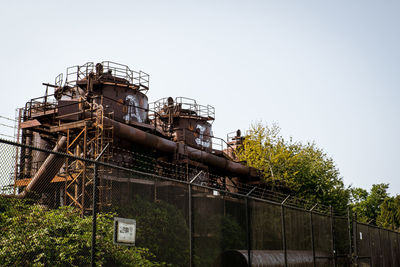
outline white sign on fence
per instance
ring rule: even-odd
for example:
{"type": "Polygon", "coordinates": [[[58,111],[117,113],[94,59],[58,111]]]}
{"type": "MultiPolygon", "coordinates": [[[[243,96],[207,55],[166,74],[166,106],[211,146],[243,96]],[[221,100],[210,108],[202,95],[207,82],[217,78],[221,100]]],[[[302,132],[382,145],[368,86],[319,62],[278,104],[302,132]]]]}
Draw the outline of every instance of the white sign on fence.
{"type": "Polygon", "coordinates": [[[136,220],[132,219],[128,219],[124,218],[114,217],[114,244],[133,246],[135,245],[136,231],[136,220]]]}

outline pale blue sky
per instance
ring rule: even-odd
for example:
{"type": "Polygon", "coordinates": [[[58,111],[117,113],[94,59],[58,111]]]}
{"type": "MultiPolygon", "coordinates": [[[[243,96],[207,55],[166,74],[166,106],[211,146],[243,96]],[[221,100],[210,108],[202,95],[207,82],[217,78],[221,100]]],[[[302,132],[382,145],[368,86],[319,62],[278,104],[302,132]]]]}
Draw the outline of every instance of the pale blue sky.
{"type": "Polygon", "coordinates": [[[400,5],[398,1],[196,1],[0,1],[0,58],[1,96],[0,115],[12,117],[16,107],[21,107],[29,99],[44,94],[43,82],[54,82],[55,76],[70,66],[92,61],[112,60],[149,73],[151,78],[149,100],[153,101],[166,96],[185,96],[197,99],[201,103],[214,105],[216,109],[216,120],[214,124],[214,134],[221,137],[239,128],[245,130],[254,121],[276,122],[281,126],[283,134],[303,142],[314,141],[334,159],[347,185],[369,188],[373,183],[390,183],[390,193],[400,193],[399,165],[400,135],[399,119],[400,5]]]}

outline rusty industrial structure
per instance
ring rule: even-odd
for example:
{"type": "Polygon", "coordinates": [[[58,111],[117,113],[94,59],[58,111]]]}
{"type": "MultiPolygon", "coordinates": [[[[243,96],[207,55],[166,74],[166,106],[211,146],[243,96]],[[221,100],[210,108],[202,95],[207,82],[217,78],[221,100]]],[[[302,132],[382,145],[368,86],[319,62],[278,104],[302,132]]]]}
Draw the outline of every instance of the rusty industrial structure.
{"type": "MultiPolygon", "coordinates": [[[[400,242],[398,233],[359,222],[350,216],[350,211],[335,214],[333,208],[291,197],[284,186],[271,188],[260,176],[260,172],[238,160],[238,152],[242,151],[245,138],[239,130],[228,134],[226,140],[213,136],[212,124],[215,119],[215,110],[212,106],[199,104],[193,99],[182,97],[166,97],[150,103],[146,94],[149,89],[149,75],[145,72],[131,70],[128,66],[108,61],[95,64],[91,62],[67,68],[66,73],[57,76],[54,83],[44,83],[45,92],[43,96],[29,100],[24,107],[18,109],[16,142],[1,140],[3,144],[12,145],[14,157],[10,166],[13,181],[7,184],[5,197],[27,198],[47,207],[72,206],[78,209],[82,216],[92,214],[92,255],[95,255],[96,233],[96,215],[99,211],[112,211],[125,218],[142,213],[141,206],[170,213],[175,221],[151,235],[173,231],[179,238],[171,240],[170,235],[158,239],[152,236],[158,247],[174,246],[171,254],[160,252],[158,256],[168,256],[166,262],[184,259],[177,266],[219,266],[354,266],[398,266],[400,242]],[[138,211],[130,210],[134,206],[139,207],[138,211]]],[[[150,228],[158,229],[160,220],[147,222],[147,218],[143,222],[149,224],[150,228]]]]}
{"type": "MultiPolygon", "coordinates": [[[[181,167],[180,178],[189,180],[196,175],[205,183],[209,182],[209,172],[224,178],[223,182],[218,180],[219,186],[233,185],[237,182],[246,183],[260,181],[256,171],[236,161],[234,150],[243,139],[240,135],[240,131],[227,142],[212,135],[212,123],[215,118],[215,111],[213,106],[198,104],[195,100],[182,97],[168,97],[149,103],[146,94],[149,89],[149,75],[141,71],[133,71],[128,66],[107,61],[95,64],[90,62],[83,65],[67,68],[65,80],[63,73],[56,77],[54,84],[44,84],[46,88],[45,95],[31,100],[19,112],[19,138],[23,144],[65,152],[72,155],[95,160],[103,152],[100,160],[128,168],[134,168],[143,163],[138,161],[135,153],[146,154],[151,160],[151,171],[159,176],[173,171],[161,165],[170,163],[181,167]],[[53,88],[54,94],[49,93],[53,88]]],[[[94,165],[78,160],[62,160],[54,155],[47,156],[46,153],[23,149],[17,157],[14,188],[21,198],[34,195],[46,198],[55,205],[72,205],[81,209],[83,213],[90,214],[94,165]]],[[[111,206],[113,199],[113,180],[121,178],[121,174],[103,168],[100,172],[99,197],[99,207],[111,206]]]]}

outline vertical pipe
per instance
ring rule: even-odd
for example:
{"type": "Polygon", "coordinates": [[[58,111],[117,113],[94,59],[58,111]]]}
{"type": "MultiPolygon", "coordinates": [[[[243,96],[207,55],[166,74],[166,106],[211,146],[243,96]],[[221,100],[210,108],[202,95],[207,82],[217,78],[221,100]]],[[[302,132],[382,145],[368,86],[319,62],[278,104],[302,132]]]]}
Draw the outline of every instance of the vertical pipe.
{"type": "MultiPolygon", "coordinates": [[[[26,151],[25,147],[21,147],[20,149],[20,153],[21,153],[19,161],[20,161],[19,172],[19,177],[17,178],[21,179],[25,178],[24,173],[25,175],[25,161],[26,151]]],[[[26,145],[26,130],[24,129],[22,129],[21,144],[26,145]]]]}
{"type": "MultiPolygon", "coordinates": [[[[67,192],[68,181],[68,177],[66,176],[65,175],[64,192],[64,204],[66,207],[67,203],[67,196],[66,192],[67,192]]],[[[70,131],[71,130],[67,129],[67,138],[66,149],[66,153],[69,154],[70,138],[70,131]]],[[[65,170],[68,170],[69,166],[69,160],[67,156],[65,160],[66,161],[65,166],[65,170]]]]}
{"type": "Polygon", "coordinates": [[[310,218],[311,234],[311,242],[312,250],[313,262],[313,266],[316,267],[316,258],[315,251],[314,234],[313,217],[313,212],[311,208],[310,213],[310,218]]]}
{"type": "MultiPolygon", "coordinates": [[[[25,166],[24,174],[24,178],[29,177],[30,177],[32,168],[32,149],[30,148],[26,148],[25,157],[25,162],[24,166],[25,166]]],[[[33,146],[33,135],[32,131],[28,130],[26,132],[26,144],[30,146],[33,146]]]]}
{"type": "MultiPolygon", "coordinates": [[[[15,196],[16,192],[16,182],[18,178],[18,156],[20,148],[22,150],[20,147],[16,146],[15,163],[15,167],[14,172],[15,170],[14,176],[14,180],[13,193],[15,196]]],[[[19,142],[20,136],[22,113],[22,108],[19,108],[18,111],[18,121],[17,136],[17,140],[15,140],[18,144],[19,142]]]]}

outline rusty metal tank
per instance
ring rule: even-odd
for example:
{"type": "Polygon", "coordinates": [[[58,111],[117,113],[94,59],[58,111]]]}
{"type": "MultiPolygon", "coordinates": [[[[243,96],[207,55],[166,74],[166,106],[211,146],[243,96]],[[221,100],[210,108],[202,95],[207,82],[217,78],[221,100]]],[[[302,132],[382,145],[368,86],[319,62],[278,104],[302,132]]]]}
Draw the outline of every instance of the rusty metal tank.
{"type": "Polygon", "coordinates": [[[90,62],[80,66],[71,67],[67,69],[67,77],[64,86],[59,86],[55,93],[58,103],[58,115],[64,120],[68,120],[72,121],[82,119],[80,114],[87,107],[87,103],[93,103],[96,105],[102,105],[105,114],[110,116],[115,120],[127,123],[129,122],[148,123],[148,99],[145,93],[148,91],[149,75],[141,71],[138,72],[130,70],[128,66],[108,61],[95,64],[90,62]]]}
{"type": "Polygon", "coordinates": [[[146,95],[139,91],[131,88],[117,85],[105,85],[94,90],[95,94],[101,97],[96,99],[97,104],[102,104],[105,108],[105,112],[113,112],[113,116],[115,120],[120,121],[128,122],[132,121],[142,123],[146,123],[148,120],[148,99],[146,95]]]}
{"type": "Polygon", "coordinates": [[[212,127],[211,123],[214,119],[215,115],[215,111],[213,107],[209,105],[206,106],[198,104],[195,100],[189,98],[179,97],[175,98],[170,97],[164,98],[152,103],[152,109],[154,110],[156,119],[162,126],[164,131],[170,133],[174,141],[183,143],[192,147],[207,151],[212,151],[212,127]]]}

